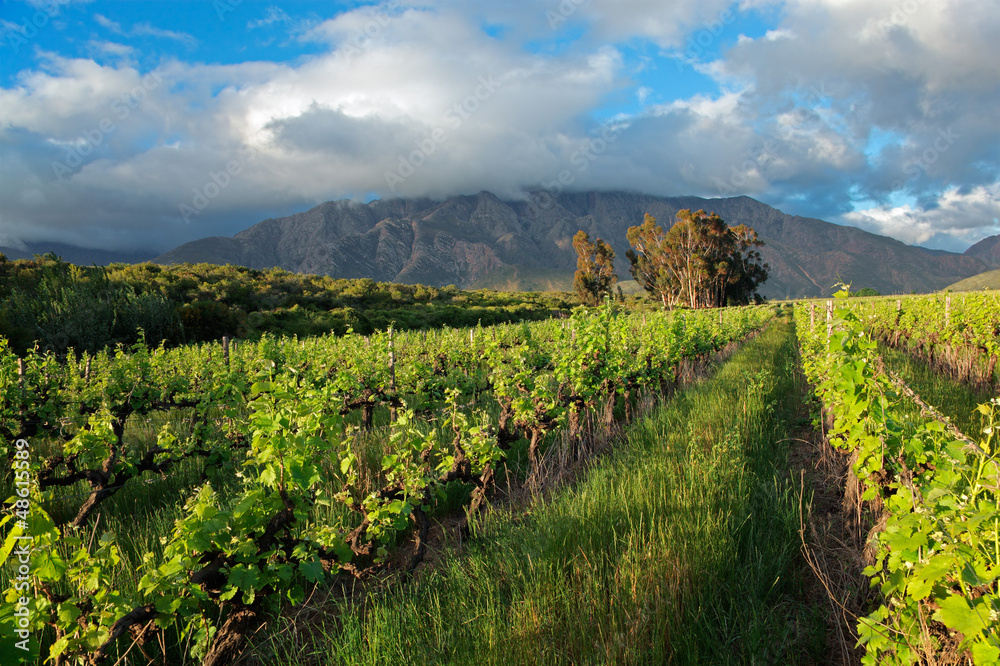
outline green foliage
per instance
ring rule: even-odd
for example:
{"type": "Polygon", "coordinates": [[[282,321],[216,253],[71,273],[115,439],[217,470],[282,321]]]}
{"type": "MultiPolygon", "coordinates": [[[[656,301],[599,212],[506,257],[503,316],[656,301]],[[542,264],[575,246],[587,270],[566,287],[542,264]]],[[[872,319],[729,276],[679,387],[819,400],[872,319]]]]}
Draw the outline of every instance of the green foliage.
{"type": "MultiPolygon", "coordinates": [[[[169,655],[200,659],[220,645],[240,643],[225,621],[240,612],[264,619],[282,599],[301,604],[310,586],[343,571],[372,572],[387,564],[389,552],[453,482],[471,486],[473,502],[481,500],[506,452],[499,434],[504,425],[466,404],[496,385],[498,398],[525,402],[518,427],[549,430],[566,415],[599,412],[606,400],[639,385],[655,386],[672,378],[682,354],[697,355],[741,337],[773,316],[764,308],[726,311],[725,322],[714,316],[626,315],[606,305],[594,314],[581,309],[567,322],[405,334],[390,330],[363,337],[355,334],[298,340],[263,336],[259,342],[238,344],[225,358],[212,343],[175,349],[137,344],[82,357],[70,353],[62,360],[36,349],[25,356],[23,381],[18,378],[18,358],[0,338],[0,425],[8,442],[30,430],[33,445],[44,437],[52,447],[49,457],[7,451],[18,472],[27,470],[32,499],[26,513],[33,536],[31,596],[32,628],[46,656],[68,663],[114,662],[128,649],[128,629],[159,638],[169,655]],[[189,457],[205,460],[206,476],[187,492],[175,520],[162,532],[158,549],[146,551],[128,575],[139,579],[132,587],[112,583],[122,567],[123,539],[85,518],[109,495],[162,474],[189,457]],[[398,410],[386,445],[372,462],[357,450],[359,412],[369,415],[377,407],[398,410]],[[177,411],[190,415],[191,431],[183,436],[168,425],[157,434],[154,446],[140,447],[124,435],[129,421],[177,411]],[[72,523],[52,518],[45,508],[53,503],[52,487],[89,485],[88,498],[72,523]],[[230,464],[230,487],[208,466],[230,464]]],[[[24,528],[15,520],[20,499],[14,498],[4,519],[3,566],[24,528]]],[[[8,578],[7,600],[20,592],[8,578]]],[[[13,615],[0,615],[0,626],[10,626],[13,615]]]]}
{"type": "MultiPolygon", "coordinates": [[[[881,503],[889,513],[885,526],[877,535],[876,563],[865,571],[886,602],[859,622],[859,639],[866,649],[865,664],[909,664],[919,661],[936,661],[938,652],[954,650],[978,664],[992,664],[1000,660],[1000,598],[997,581],[1000,576],[1000,470],[996,458],[996,435],[1000,422],[1000,398],[979,406],[983,430],[977,444],[957,441],[941,422],[905,418],[901,397],[890,379],[878,370],[877,345],[866,332],[863,309],[841,307],[833,312],[830,336],[821,325],[810,331],[803,305],[797,308],[804,366],[826,408],[835,417],[830,439],[854,458],[853,470],[863,485],[862,500],[881,503]]],[[[847,288],[837,294],[846,305],[847,288]]]]}
{"type": "Polygon", "coordinates": [[[716,214],[707,215],[703,209],[693,213],[688,209],[677,212],[677,222],[665,234],[652,215],[646,214],[642,225],[628,228],[627,238],[632,247],[627,253],[631,273],[640,286],[663,303],[664,307],[716,307],[764,302],[756,290],[766,281],[769,267],[762,263],[758,248],[764,245],[752,228],[741,225],[731,228],[716,214]]]}
{"type": "MultiPolygon", "coordinates": [[[[709,378],[679,393],[630,426],[611,452],[574,477],[574,481],[533,500],[523,512],[495,511],[484,517],[475,539],[437,558],[433,571],[393,588],[371,591],[354,604],[335,605],[311,630],[314,641],[295,640],[280,624],[267,647],[253,656],[266,664],[313,663],[566,664],[824,663],[829,660],[822,621],[813,602],[802,593],[797,486],[775,462],[785,459],[789,440],[782,424],[798,391],[789,368],[796,361],[791,326],[780,321],[749,342],[709,378]]],[[[601,349],[604,326],[587,322],[589,343],[577,329],[577,342],[601,349]]],[[[622,313],[610,319],[611,349],[618,345],[618,333],[630,317],[622,313]]],[[[659,318],[648,317],[646,327],[659,326],[659,318]]]]}
{"type": "Polygon", "coordinates": [[[135,342],[141,329],[149,340],[172,340],[178,338],[179,324],[173,303],[160,294],[137,291],[132,286],[113,279],[107,270],[99,268],[85,269],[68,264],[53,256],[37,257],[34,262],[8,262],[0,265],[4,305],[0,313],[0,332],[20,349],[37,342],[45,349],[61,352],[71,348],[81,352],[94,352],[108,345],[135,342]]]}
{"type": "Polygon", "coordinates": [[[871,335],[910,353],[951,367],[960,378],[976,380],[987,386],[997,386],[1000,381],[1000,314],[1000,296],[994,292],[962,293],[951,297],[941,295],[876,299],[863,303],[846,304],[871,335]]]}
{"type": "Polygon", "coordinates": [[[219,339],[223,336],[256,339],[265,334],[308,336],[355,331],[367,334],[393,325],[399,330],[466,326],[543,319],[578,304],[570,294],[513,293],[484,290],[463,292],[452,286],[403,285],[295,274],[278,269],[256,270],[233,266],[196,265],[160,266],[151,263],[90,268],[73,266],[52,255],[29,261],[0,262],[0,332],[21,354],[36,344],[63,355],[67,350],[93,353],[105,347],[136,342],[142,329],[146,340],[171,345],[219,339]]]}
{"type": "Polygon", "coordinates": [[[574,278],[574,287],[582,302],[586,305],[595,306],[612,293],[612,289],[618,280],[613,264],[615,254],[612,247],[599,238],[592,242],[587,233],[581,230],[573,237],[573,247],[578,252],[577,268],[574,278]]]}

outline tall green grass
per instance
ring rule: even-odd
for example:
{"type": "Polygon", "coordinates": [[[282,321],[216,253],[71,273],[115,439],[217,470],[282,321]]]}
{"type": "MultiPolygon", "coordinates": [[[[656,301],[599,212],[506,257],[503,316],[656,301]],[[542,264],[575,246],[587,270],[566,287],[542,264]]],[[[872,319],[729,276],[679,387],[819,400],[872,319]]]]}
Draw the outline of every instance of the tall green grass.
{"type": "Polygon", "coordinates": [[[786,465],[786,429],[803,391],[796,383],[794,340],[791,323],[779,322],[745,346],[711,378],[684,392],[636,424],[614,454],[589,471],[576,485],[530,505],[523,515],[494,511],[478,525],[478,537],[410,582],[331,609],[308,641],[301,638],[302,627],[286,627],[257,650],[256,658],[277,663],[399,664],[404,663],[550,664],[563,663],[809,663],[823,660],[825,636],[819,609],[804,599],[805,570],[800,558],[798,501],[786,465]]]}
{"type": "MultiPolygon", "coordinates": [[[[905,352],[880,344],[880,353],[887,366],[898,374],[900,378],[924,400],[950,419],[961,432],[976,439],[982,427],[981,417],[976,411],[977,405],[987,402],[996,394],[988,388],[980,387],[953,379],[946,373],[932,367],[928,363],[905,352]]],[[[915,416],[920,413],[917,405],[910,403],[909,413],[915,416]]]]}

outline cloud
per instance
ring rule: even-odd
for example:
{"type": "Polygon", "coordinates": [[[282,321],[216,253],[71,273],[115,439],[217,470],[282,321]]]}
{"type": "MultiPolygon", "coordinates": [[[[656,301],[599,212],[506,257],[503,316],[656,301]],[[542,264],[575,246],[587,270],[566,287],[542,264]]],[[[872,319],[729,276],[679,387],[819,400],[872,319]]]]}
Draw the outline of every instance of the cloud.
{"type": "Polygon", "coordinates": [[[987,236],[1000,233],[1000,184],[995,183],[988,186],[979,186],[963,191],[958,188],[948,189],[925,206],[914,207],[908,204],[895,207],[882,207],[848,213],[844,217],[844,221],[873,232],[894,237],[910,244],[919,244],[942,249],[963,249],[987,236]]]}
{"type": "Polygon", "coordinates": [[[797,0],[788,2],[781,37],[742,41],[725,54],[724,74],[749,82],[748,105],[777,116],[804,107],[818,109],[843,141],[863,151],[874,127],[902,135],[902,143],[883,152],[871,169],[853,168],[864,197],[880,199],[901,188],[909,191],[994,182],[997,176],[997,155],[1000,119],[981,110],[1000,105],[1000,71],[990,65],[1000,56],[1000,14],[988,10],[989,3],[956,0],[951,2],[874,0],[869,1],[797,0]]]}
{"type": "Polygon", "coordinates": [[[247,25],[249,29],[254,29],[279,24],[287,24],[292,22],[291,18],[285,11],[278,7],[270,5],[267,9],[263,18],[257,20],[249,21],[247,25]]]}
{"type": "Polygon", "coordinates": [[[88,45],[92,51],[100,55],[122,58],[128,57],[134,53],[135,49],[131,46],[114,42],[108,41],[90,40],[88,45]]]}
{"type": "Polygon", "coordinates": [[[125,34],[120,24],[100,14],[94,14],[94,21],[99,25],[118,34],[125,34]]]}
{"type": "Polygon", "coordinates": [[[96,23],[116,34],[126,37],[151,37],[170,40],[179,42],[187,48],[191,49],[198,45],[197,39],[190,34],[157,28],[148,23],[140,23],[127,30],[123,29],[120,23],[114,21],[100,14],[95,14],[93,18],[96,23]]]}
{"type": "MultiPolygon", "coordinates": [[[[901,198],[921,203],[907,217],[897,215],[893,219],[917,219],[942,192],[994,186],[1000,176],[1000,117],[984,110],[1000,106],[1000,72],[990,65],[1000,57],[1000,16],[986,3],[967,0],[940,2],[929,0],[787,0],[780,24],[758,39],[743,36],[717,60],[702,65],[699,70],[713,77],[723,91],[737,91],[738,99],[726,123],[730,128],[744,128],[770,147],[765,165],[736,157],[723,190],[748,192],[793,212],[831,218],[875,202],[880,210],[897,208],[890,203],[901,198]],[[894,136],[893,142],[881,143],[884,136],[894,136]]],[[[952,249],[969,235],[950,225],[951,216],[935,215],[935,236],[922,233],[901,234],[909,238],[949,239],[952,249]]],[[[689,112],[705,118],[719,117],[708,109],[726,97],[725,93],[705,103],[688,105],[689,112]]]]}
{"type": "Polygon", "coordinates": [[[157,28],[147,23],[140,23],[133,27],[131,31],[131,35],[136,36],[147,36],[164,39],[173,40],[179,42],[188,48],[194,48],[197,44],[197,39],[190,34],[157,28]]]}
{"type": "MultiPolygon", "coordinates": [[[[70,237],[84,243],[152,243],[160,250],[207,234],[230,234],[273,214],[287,213],[338,197],[445,196],[487,189],[513,197],[520,189],[545,184],[572,189],[632,189],[660,195],[752,195],[786,210],[853,224],[910,241],[958,249],[995,230],[1000,166],[1000,69],[1000,19],[986,1],[788,0],[762,37],[742,37],[715,59],[697,55],[698,68],[717,88],[677,99],[670,89],[636,82],[627,46],[640,40],[682,55],[693,36],[728,18],[729,2],[569,0],[549,3],[463,3],[365,5],[293,30],[284,11],[273,7],[249,26],[283,29],[319,51],[289,63],[198,64],[169,58],[141,69],[127,58],[129,45],[93,40],[91,48],[123,58],[111,64],[47,53],[10,88],[0,88],[0,234],[19,238],[70,237]],[[613,97],[641,102],[632,113],[602,113],[613,97]],[[61,175],[54,166],[75,155],[80,163],[61,175]],[[198,201],[199,192],[207,204],[185,218],[181,208],[198,201]],[[548,11],[565,20],[551,29],[548,11]],[[485,31],[485,24],[507,26],[503,31],[485,31]],[[151,70],[161,81],[149,86],[151,70]]],[[[140,23],[128,29],[102,15],[94,15],[100,27],[121,35],[154,37],[194,47],[195,37],[140,23]]],[[[775,3],[745,3],[770,11],[775,3]]]]}
{"type": "Polygon", "coordinates": [[[529,3],[498,2],[468,3],[457,0],[450,0],[446,5],[469,16],[473,21],[507,26],[519,39],[562,39],[561,32],[571,28],[583,30],[582,43],[591,46],[639,39],[648,40],[663,48],[676,48],[684,46],[686,40],[692,33],[713,25],[732,22],[733,2],[729,0],[673,0],[667,3],[660,0],[545,0],[529,3]]]}

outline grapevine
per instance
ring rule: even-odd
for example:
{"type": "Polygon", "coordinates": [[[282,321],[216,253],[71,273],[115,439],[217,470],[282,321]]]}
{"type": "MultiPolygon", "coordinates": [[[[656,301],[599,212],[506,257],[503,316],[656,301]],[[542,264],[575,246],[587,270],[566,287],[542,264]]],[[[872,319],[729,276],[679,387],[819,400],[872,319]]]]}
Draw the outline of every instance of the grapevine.
{"type": "MultiPolygon", "coordinates": [[[[471,488],[464,525],[482,508],[510,448],[523,436],[536,466],[546,431],[566,427],[574,437],[590,417],[612,421],[620,398],[628,405],[640,391],[674,383],[682,358],[707,354],[761,326],[773,315],[768,308],[727,309],[722,320],[714,313],[628,315],[607,305],[595,311],[579,310],[568,320],[461,330],[337,336],[242,343],[223,354],[215,344],[168,350],[138,345],[79,359],[34,352],[20,362],[0,341],[0,372],[4,382],[0,425],[13,437],[30,437],[51,450],[30,460],[31,508],[23,525],[6,514],[3,559],[8,559],[19,536],[32,536],[30,614],[32,635],[45,636],[45,659],[94,664],[122,656],[172,632],[190,656],[211,665],[230,662],[245,640],[283,602],[301,604],[310,587],[340,575],[365,576],[388,567],[393,550],[411,539],[410,567],[420,560],[430,512],[449,484],[460,482],[471,488]],[[120,489],[168,472],[189,457],[229,468],[238,484],[208,473],[189,491],[180,516],[162,539],[162,553],[145,553],[133,591],[113,584],[123,561],[119,536],[91,525],[96,508],[120,489]],[[165,425],[152,445],[137,445],[130,434],[130,419],[157,414],[185,414],[192,425],[187,434],[165,425]],[[393,414],[381,457],[374,464],[359,457],[358,438],[375,436],[376,415],[388,410],[393,414]],[[73,520],[53,520],[53,487],[87,487],[73,520]],[[489,398],[501,407],[499,418],[490,417],[479,403],[489,398]]],[[[12,609],[23,590],[7,589],[1,626],[13,624],[12,609]]]]}

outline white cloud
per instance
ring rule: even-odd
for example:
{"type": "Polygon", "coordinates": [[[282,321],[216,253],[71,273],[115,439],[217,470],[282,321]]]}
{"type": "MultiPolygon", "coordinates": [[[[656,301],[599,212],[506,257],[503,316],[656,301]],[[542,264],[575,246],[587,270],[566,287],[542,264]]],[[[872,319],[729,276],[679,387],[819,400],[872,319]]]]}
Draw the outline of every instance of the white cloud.
{"type": "Polygon", "coordinates": [[[91,50],[99,54],[113,57],[124,58],[131,55],[135,52],[134,48],[128,45],[109,41],[104,41],[92,40],[87,43],[91,50]]]}
{"type": "MultiPolygon", "coordinates": [[[[23,137],[27,145],[11,147],[0,193],[14,203],[2,218],[0,229],[32,224],[34,232],[78,229],[80,210],[86,210],[108,228],[121,230],[131,224],[148,226],[154,219],[161,230],[192,234],[179,220],[178,207],[247,145],[258,153],[197,221],[224,218],[235,210],[244,211],[246,227],[267,207],[301,206],[340,196],[374,191],[388,193],[385,176],[436,130],[444,130],[444,139],[398,190],[399,194],[443,194],[487,188],[511,191],[559,172],[580,143],[582,127],[573,127],[616,84],[621,58],[613,47],[555,60],[534,56],[491,40],[453,14],[409,11],[395,18],[386,38],[350,55],[342,45],[293,67],[255,63],[231,66],[169,64],[157,72],[164,80],[120,120],[112,105],[143,83],[141,73],[130,67],[102,66],[88,60],[51,58],[46,69],[28,73],[16,88],[0,90],[0,128],[23,137]],[[55,181],[52,165],[83,149],[88,153],[63,181],[55,181]],[[34,188],[46,193],[45,203],[23,201],[13,195],[34,188]],[[89,148],[103,121],[112,120],[115,128],[89,148]],[[113,214],[97,201],[115,201],[113,214]],[[453,48],[439,48],[446,37],[453,48]]],[[[358,17],[347,14],[322,28],[331,36],[358,17]]]]}
{"type": "Polygon", "coordinates": [[[181,43],[187,47],[192,48],[197,44],[197,40],[191,35],[186,33],[162,29],[158,28],[147,23],[140,23],[132,28],[131,33],[134,36],[148,36],[157,38],[173,40],[181,43]]]}
{"type": "Polygon", "coordinates": [[[267,8],[263,18],[255,20],[249,21],[247,25],[252,29],[270,26],[276,24],[281,24],[290,23],[292,19],[288,14],[279,7],[271,6],[267,8]]]}
{"type": "Polygon", "coordinates": [[[95,14],[94,17],[95,22],[99,25],[116,33],[120,34],[124,34],[120,24],[100,14],[95,14]]]}
{"type": "Polygon", "coordinates": [[[957,188],[948,189],[928,205],[920,206],[905,205],[894,207],[883,207],[853,212],[844,215],[844,221],[876,233],[891,236],[911,244],[921,244],[944,249],[962,249],[987,236],[1000,233],[1000,182],[987,186],[979,186],[964,192],[957,188]]]}
{"type": "Polygon", "coordinates": [[[122,28],[121,24],[112,20],[101,14],[94,14],[94,21],[99,25],[119,35],[129,37],[136,37],[145,36],[176,41],[191,49],[197,45],[197,40],[190,34],[158,28],[148,23],[140,23],[127,30],[122,28]]]}

